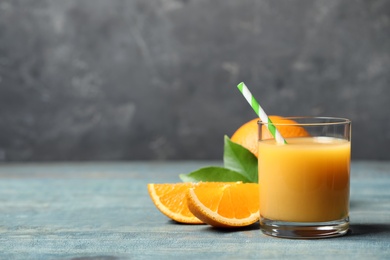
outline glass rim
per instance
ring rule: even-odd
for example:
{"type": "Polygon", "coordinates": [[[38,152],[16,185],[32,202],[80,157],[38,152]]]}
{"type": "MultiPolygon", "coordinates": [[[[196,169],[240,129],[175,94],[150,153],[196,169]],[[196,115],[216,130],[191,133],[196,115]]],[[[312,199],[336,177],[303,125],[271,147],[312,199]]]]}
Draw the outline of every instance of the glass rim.
{"type": "MultiPolygon", "coordinates": [[[[351,120],[350,120],[346,118],[339,117],[317,116],[291,116],[287,117],[283,117],[282,119],[293,120],[297,122],[293,123],[273,122],[272,123],[273,125],[278,126],[291,126],[298,125],[303,126],[318,125],[316,126],[325,125],[334,125],[351,124],[351,120]]],[[[261,125],[267,125],[268,123],[269,122],[264,122],[259,119],[258,124],[261,125]]]]}

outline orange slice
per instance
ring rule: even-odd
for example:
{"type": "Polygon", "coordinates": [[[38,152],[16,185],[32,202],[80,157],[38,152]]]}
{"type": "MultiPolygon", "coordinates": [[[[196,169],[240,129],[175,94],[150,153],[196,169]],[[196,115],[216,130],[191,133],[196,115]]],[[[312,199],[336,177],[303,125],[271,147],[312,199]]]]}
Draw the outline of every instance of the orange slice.
{"type": "Polygon", "coordinates": [[[186,196],[188,189],[194,186],[194,183],[186,183],[164,184],[157,184],[149,183],[148,186],[148,191],[151,198],[157,209],[161,211],[165,215],[173,220],[177,222],[191,224],[202,224],[203,222],[193,215],[189,210],[187,204],[186,196]]]}
{"type": "Polygon", "coordinates": [[[187,196],[188,209],[199,219],[206,223],[215,227],[239,227],[251,225],[259,220],[259,188],[258,184],[252,183],[244,183],[239,182],[235,183],[224,183],[221,185],[216,187],[204,186],[195,186],[189,189],[187,196]]]}

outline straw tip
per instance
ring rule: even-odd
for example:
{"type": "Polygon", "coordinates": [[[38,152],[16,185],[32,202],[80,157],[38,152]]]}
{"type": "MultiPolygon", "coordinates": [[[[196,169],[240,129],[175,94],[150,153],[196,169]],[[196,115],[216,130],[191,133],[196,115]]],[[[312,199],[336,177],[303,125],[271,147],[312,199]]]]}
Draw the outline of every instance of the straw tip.
{"type": "Polygon", "coordinates": [[[244,85],[245,85],[244,82],[240,82],[237,86],[237,89],[238,87],[241,91],[244,85]]]}

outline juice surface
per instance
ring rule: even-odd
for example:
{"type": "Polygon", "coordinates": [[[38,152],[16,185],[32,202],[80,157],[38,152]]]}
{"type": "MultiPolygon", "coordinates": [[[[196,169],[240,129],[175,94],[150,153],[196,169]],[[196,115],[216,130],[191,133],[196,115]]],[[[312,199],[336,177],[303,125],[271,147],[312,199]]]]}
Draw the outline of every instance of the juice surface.
{"type": "Polygon", "coordinates": [[[344,219],[348,216],[349,208],[350,142],[346,140],[327,137],[306,137],[286,139],[287,145],[276,144],[274,140],[259,141],[259,173],[260,195],[260,211],[261,217],[273,220],[296,222],[320,222],[344,219]]]}

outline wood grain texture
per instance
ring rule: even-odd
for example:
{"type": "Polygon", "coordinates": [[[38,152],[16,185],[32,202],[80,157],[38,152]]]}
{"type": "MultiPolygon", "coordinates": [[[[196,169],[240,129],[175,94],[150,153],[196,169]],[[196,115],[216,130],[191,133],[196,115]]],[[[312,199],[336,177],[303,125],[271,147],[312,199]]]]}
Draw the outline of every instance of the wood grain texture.
{"type": "Polygon", "coordinates": [[[174,258],[205,259],[260,259],[310,259],[314,258],[331,259],[337,258],[352,259],[386,259],[390,258],[390,162],[361,162],[352,162],[351,197],[351,232],[345,237],[319,240],[292,240],[272,238],[261,234],[258,223],[242,230],[227,231],[215,229],[205,225],[183,225],[174,223],[161,214],[153,205],[147,193],[146,183],[179,182],[178,174],[189,172],[203,166],[220,164],[220,162],[136,163],[8,164],[0,165],[0,259],[170,259],[174,258]]]}

